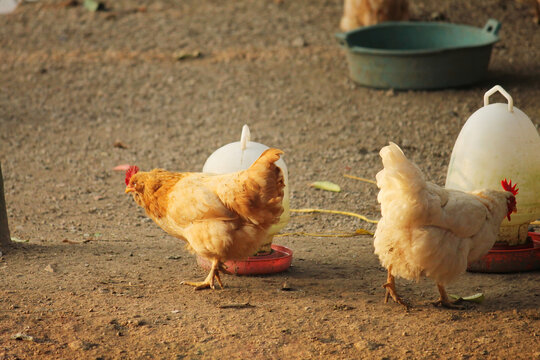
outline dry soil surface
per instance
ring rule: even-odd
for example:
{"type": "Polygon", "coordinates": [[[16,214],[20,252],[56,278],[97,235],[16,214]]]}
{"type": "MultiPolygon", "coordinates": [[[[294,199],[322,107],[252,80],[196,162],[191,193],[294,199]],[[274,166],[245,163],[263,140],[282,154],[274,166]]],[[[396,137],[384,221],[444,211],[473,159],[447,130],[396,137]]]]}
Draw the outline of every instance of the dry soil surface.
{"type": "MultiPolygon", "coordinates": [[[[481,106],[484,92],[495,84],[502,84],[538,128],[540,121],[540,33],[526,0],[444,1],[410,0],[415,19],[440,19],[482,27],[490,16],[502,22],[501,41],[495,45],[488,79],[473,87],[438,91],[388,91],[358,87],[349,79],[344,56],[334,38],[341,14],[341,0],[130,1],[107,1],[108,11],[91,12],[79,5],[50,1],[25,2],[12,14],[0,16],[0,149],[11,236],[23,242],[4,250],[0,262],[0,359],[306,359],[310,358],[439,359],[540,359],[539,273],[493,274],[465,273],[448,291],[463,296],[483,291],[487,301],[458,311],[433,307],[438,294],[432,280],[412,283],[398,279],[398,290],[415,306],[408,312],[394,303],[383,304],[385,273],[375,258],[371,236],[332,238],[293,235],[276,238],[274,242],[294,249],[293,267],[281,274],[249,277],[225,276],[225,290],[196,292],[179,281],[203,278],[205,273],[179,241],[161,231],[124,192],[123,173],[111,170],[118,164],[135,163],[143,169],[200,170],[206,158],[221,145],[238,140],[243,123],[249,124],[255,141],[283,149],[289,170],[292,207],[353,211],[375,219],[380,217],[374,185],[342,177],[346,173],[372,179],[381,166],[378,150],[390,140],[400,144],[433,182],[443,185],[453,144],[466,119],[481,106]],[[329,180],[342,185],[342,193],[323,192],[307,187],[314,180],[329,180]],[[241,308],[226,305],[250,303],[241,308]],[[113,145],[119,140],[126,148],[113,145]]],[[[373,231],[375,225],[347,216],[294,214],[284,232],[350,232],[361,227],[373,231]]]]}

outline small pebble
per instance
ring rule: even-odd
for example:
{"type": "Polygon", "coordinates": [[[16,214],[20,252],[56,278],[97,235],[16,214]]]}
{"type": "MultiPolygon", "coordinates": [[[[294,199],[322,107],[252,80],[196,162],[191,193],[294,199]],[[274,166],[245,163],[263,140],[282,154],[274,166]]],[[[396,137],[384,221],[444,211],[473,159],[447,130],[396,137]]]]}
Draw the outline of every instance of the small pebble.
{"type": "Polygon", "coordinates": [[[301,37],[296,37],[292,42],[292,46],[297,47],[302,47],[306,46],[306,44],[305,40],[301,37]]]}

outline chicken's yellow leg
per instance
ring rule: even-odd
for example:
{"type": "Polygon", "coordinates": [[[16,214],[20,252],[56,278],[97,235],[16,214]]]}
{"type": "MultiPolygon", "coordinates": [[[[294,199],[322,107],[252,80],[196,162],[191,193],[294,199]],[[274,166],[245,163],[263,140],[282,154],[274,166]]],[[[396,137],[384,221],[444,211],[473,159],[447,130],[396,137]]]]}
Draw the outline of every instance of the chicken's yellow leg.
{"type": "Polygon", "coordinates": [[[404,306],[408,309],[409,305],[397,295],[395,288],[395,280],[393,275],[391,275],[391,268],[390,266],[388,270],[387,281],[383,286],[386,289],[385,300],[384,302],[387,303],[390,296],[392,297],[392,298],[395,302],[404,306]]]}
{"type": "Polygon", "coordinates": [[[459,304],[462,300],[461,298],[454,301],[450,301],[444,286],[438,283],[437,282],[438,291],[439,289],[440,296],[439,300],[434,303],[435,307],[436,306],[440,305],[446,308],[455,309],[463,309],[463,307],[455,304],[459,304]]]}
{"type": "Polygon", "coordinates": [[[181,284],[185,285],[194,286],[195,290],[199,290],[208,288],[215,289],[214,278],[216,278],[219,285],[223,290],[223,285],[219,274],[219,270],[221,266],[219,259],[212,259],[212,266],[210,271],[207,277],[203,282],[198,282],[182,281],[181,284]]]}

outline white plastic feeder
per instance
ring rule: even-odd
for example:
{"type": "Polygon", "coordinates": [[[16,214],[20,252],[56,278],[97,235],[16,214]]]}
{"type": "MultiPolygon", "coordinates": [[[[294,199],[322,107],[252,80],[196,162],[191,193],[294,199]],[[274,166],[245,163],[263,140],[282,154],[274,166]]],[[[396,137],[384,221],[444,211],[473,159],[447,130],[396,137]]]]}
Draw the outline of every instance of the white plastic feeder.
{"type": "MultiPolygon", "coordinates": [[[[236,172],[249,168],[258,158],[269,147],[260,143],[250,141],[250,132],[248,126],[244,125],[242,129],[241,138],[239,142],[230,143],[221,147],[209,156],[204,165],[202,171],[206,173],[221,174],[236,172]]],[[[274,235],[278,234],[287,224],[290,219],[289,197],[288,174],[287,167],[283,159],[279,159],[276,164],[283,172],[285,185],[284,192],[283,205],[284,211],[281,216],[278,224],[273,225],[270,229],[268,238],[261,247],[258,253],[269,253],[271,250],[271,246],[274,235]]]]}
{"type": "Polygon", "coordinates": [[[446,182],[447,188],[469,191],[488,188],[501,190],[501,180],[506,179],[518,184],[519,192],[516,198],[518,212],[512,215],[510,222],[505,218],[501,226],[498,241],[513,245],[522,244],[526,242],[529,223],[540,216],[540,137],[535,127],[527,115],[513,105],[513,99],[501,86],[497,85],[484,94],[484,106],[471,115],[463,127],[454,146],[449,165],[446,182]],[[507,98],[508,104],[497,103],[489,105],[489,97],[497,91],[507,98]]]}

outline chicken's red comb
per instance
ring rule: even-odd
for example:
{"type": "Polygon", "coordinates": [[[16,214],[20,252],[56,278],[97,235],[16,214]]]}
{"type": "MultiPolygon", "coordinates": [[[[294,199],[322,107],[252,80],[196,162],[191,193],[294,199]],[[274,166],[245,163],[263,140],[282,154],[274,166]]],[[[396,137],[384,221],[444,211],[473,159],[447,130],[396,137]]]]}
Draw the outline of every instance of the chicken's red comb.
{"type": "Polygon", "coordinates": [[[128,185],[130,180],[132,176],[132,175],[136,174],[139,170],[139,169],[137,166],[133,165],[134,166],[130,166],[126,172],[125,181],[126,186],[128,185]]]}
{"type": "Polygon", "coordinates": [[[511,192],[513,195],[517,195],[519,189],[516,188],[517,184],[514,184],[512,187],[512,181],[508,182],[506,178],[500,182],[504,190],[507,191],[511,192]]]}

